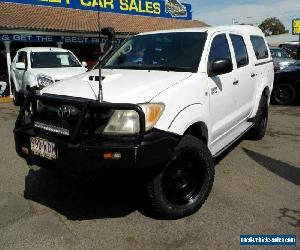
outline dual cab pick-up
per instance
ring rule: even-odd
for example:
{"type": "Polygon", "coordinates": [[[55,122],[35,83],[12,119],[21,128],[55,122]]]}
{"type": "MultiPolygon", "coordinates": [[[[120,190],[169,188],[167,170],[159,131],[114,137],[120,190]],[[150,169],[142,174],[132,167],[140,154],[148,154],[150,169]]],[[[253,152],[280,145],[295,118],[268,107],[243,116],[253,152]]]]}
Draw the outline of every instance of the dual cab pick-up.
{"type": "Polygon", "coordinates": [[[125,171],[130,169],[149,174],[146,183],[148,195],[157,214],[169,218],[178,218],[189,215],[198,210],[208,197],[214,182],[214,163],[213,158],[217,156],[247,132],[255,139],[262,139],[265,134],[268,118],[268,110],[274,75],[271,55],[263,34],[258,28],[247,26],[227,26],[150,32],[131,37],[104,63],[102,74],[103,102],[98,102],[99,82],[98,69],[53,84],[41,90],[41,95],[32,94],[26,99],[18,117],[14,131],[16,148],[19,155],[27,159],[28,163],[62,170],[71,174],[84,175],[109,170],[125,171]]]}

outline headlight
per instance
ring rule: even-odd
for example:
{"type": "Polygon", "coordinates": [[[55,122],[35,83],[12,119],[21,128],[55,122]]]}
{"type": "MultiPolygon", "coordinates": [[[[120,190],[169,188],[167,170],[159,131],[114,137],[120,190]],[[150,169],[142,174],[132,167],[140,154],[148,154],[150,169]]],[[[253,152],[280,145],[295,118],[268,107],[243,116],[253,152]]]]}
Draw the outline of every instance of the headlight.
{"type": "Polygon", "coordinates": [[[54,83],[54,81],[52,77],[44,75],[38,75],[37,77],[37,81],[39,89],[41,89],[45,87],[49,86],[49,85],[54,83]]]}
{"type": "MultiPolygon", "coordinates": [[[[119,135],[132,134],[136,134],[140,131],[139,116],[137,112],[132,110],[116,110],[113,114],[103,132],[105,134],[115,134],[119,135]]],[[[161,116],[164,110],[165,105],[161,103],[152,103],[148,104],[141,104],[139,105],[143,110],[145,114],[145,131],[149,131],[154,126],[161,116]]]]}

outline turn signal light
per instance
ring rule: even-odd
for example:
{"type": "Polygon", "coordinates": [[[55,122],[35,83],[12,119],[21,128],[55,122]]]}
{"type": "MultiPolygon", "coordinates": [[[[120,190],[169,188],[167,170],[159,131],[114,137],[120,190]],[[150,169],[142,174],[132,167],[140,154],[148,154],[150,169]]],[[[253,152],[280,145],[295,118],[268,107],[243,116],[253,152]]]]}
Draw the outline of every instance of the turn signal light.
{"type": "Polygon", "coordinates": [[[122,156],[120,152],[104,152],[103,154],[103,158],[106,160],[117,160],[121,159],[122,156]]]}

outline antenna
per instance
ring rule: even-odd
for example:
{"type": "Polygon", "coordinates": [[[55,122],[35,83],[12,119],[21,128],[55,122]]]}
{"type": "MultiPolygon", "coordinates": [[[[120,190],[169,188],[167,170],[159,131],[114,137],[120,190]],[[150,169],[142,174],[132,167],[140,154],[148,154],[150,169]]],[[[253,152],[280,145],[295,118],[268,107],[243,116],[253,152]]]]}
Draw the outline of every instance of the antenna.
{"type": "Polygon", "coordinates": [[[98,29],[99,47],[99,83],[98,100],[99,102],[103,102],[103,97],[102,80],[102,67],[100,59],[101,47],[101,34],[100,17],[100,0],[97,5],[98,23],[98,29]]]}

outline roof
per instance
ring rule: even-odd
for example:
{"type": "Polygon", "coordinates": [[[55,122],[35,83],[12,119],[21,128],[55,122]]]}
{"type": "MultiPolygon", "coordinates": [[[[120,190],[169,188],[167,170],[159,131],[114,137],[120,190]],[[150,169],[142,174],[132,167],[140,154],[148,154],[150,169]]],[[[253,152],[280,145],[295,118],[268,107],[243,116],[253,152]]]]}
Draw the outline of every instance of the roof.
{"type": "MultiPolygon", "coordinates": [[[[84,32],[96,32],[99,30],[98,25],[97,12],[53,7],[28,5],[26,4],[8,3],[0,2],[0,29],[27,29],[32,30],[55,31],[84,32]]],[[[102,13],[100,15],[100,23],[101,27],[113,26],[117,33],[138,33],[156,30],[183,28],[207,26],[207,24],[197,20],[185,20],[162,18],[158,18],[109,13],[102,13]]]]}
{"type": "Polygon", "coordinates": [[[55,47],[26,47],[19,50],[22,50],[20,51],[31,52],[31,51],[38,52],[46,52],[50,51],[55,52],[66,52],[69,50],[55,47]]]}
{"type": "Polygon", "coordinates": [[[277,46],[284,43],[294,42],[298,42],[299,40],[299,36],[297,35],[293,35],[289,33],[285,33],[287,34],[276,35],[268,36],[266,38],[269,44],[275,46],[277,46]]]}
{"type": "Polygon", "coordinates": [[[160,33],[180,32],[206,32],[210,33],[221,32],[238,32],[243,34],[247,34],[263,36],[263,35],[262,31],[258,28],[250,25],[230,25],[226,26],[222,26],[204,27],[188,28],[180,29],[162,30],[147,32],[142,33],[142,35],[160,33]]]}

